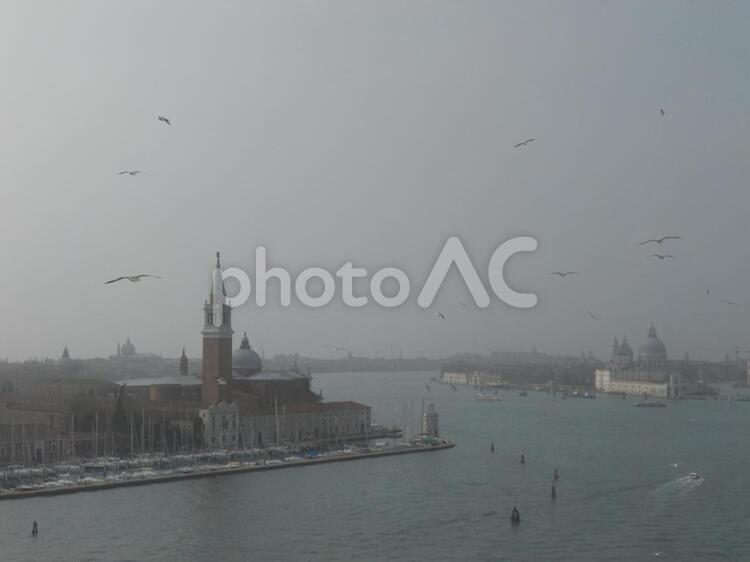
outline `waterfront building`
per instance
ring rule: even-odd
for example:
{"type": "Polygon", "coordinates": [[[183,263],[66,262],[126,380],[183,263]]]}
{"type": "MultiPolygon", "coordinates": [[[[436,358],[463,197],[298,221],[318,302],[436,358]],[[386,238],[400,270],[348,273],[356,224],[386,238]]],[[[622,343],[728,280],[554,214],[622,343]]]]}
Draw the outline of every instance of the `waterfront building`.
{"type": "Polygon", "coordinates": [[[625,336],[620,343],[615,337],[612,349],[612,356],[606,368],[595,370],[595,386],[598,391],[610,393],[660,397],[665,398],[677,398],[684,397],[687,389],[682,375],[668,359],[665,345],[658,336],[655,327],[651,324],[645,342],[639,346],[637,359],[634,358],[634,353],[625,336]]]}
{"type": "Polygon", "coordinates": [[[224,401],[218,403],[212,404],[208,407],[200,410],[200,417],[203,424],[204,432],[204,446],[210,448],[232,449],[237,447],[239,443],[239,408],[237,404],[224,401]]]}
{"type": "Polygon", "coordinates": [[[241,440],[246,447],[261,447],[270,445],[314,443],[333,443],[366,437],[371,426],[370,407],[354,402],[290,402],[281,404],[268,404],[241,414],[241,440]]]}
{"type": "Polygon", "coordinates": [[[320,395],[311,390],[312,374],[295,364],[292,368],[280,370],[264,370],[261,357],[253,350],[245,332],[238,350],[232,353],[232,327],[231,308],[227,305],[219,253],[212,273],[209,297],[204,306],[202,391],[200,417],[203,423],[204,442],[208,447],[229,448],[236,446],[263,446],[269,444],[317,442],[328,442],[366,437],[370,430],[371,414],[368,406],[349,401],[323,403],[320,395]],[[217,416],[225,416],[229,408],[236,408],[238,430],[235,441],[231,438],[235,434],[217,433],[217,416]]]}

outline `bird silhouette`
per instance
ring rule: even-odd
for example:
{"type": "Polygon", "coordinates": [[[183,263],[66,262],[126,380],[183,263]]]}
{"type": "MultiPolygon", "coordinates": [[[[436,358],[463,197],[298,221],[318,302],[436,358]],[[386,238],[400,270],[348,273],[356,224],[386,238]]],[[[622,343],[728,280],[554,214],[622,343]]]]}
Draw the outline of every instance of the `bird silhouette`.
{"type": "Polygon", "coordinates": [[[662,117],[663,116],[665,115],[665,111],[662,109],[660,109],[660,113],[662,117]]]}
{"type": "Polygon", "coordinates": [[[705,290],[707,295],[711,296],[709,295],[711,294],[709,289],[707,287],[705,290]]]}
{"type": "Polygon", "coordinates": [[[673,255],[663,254],[665,255],[659,254],[652,254],[652,257],[656,257],[660,259],[661,260],[668,259],[666,258],[674,259],[674,257],[673,255]]]}
{"type": "Polygon", "coordinates": [[[161,279],[161,277],[147,274],[138,274],[140,275],[122,276],[105,282],[105,284],[110,284],[118,282],[123,280],[127,280],[134,283],[139,282],[144,278],[152,278],[161,279]]]}
{"type": "Polygon", "coordinates": [[[555,271],[555,272],[550,273],[550,275],[557,275],[563,278],[569,275],[577,274],[577,272],[573,271],[567,271],[563,272],[559,271],[555,271]]]}
{"type": "Polygon", "coordinates": [[[740,305],[735,302],[722,299],[719,301],[729,306],[731,306],[740,307],[738,306],[740,305]]]}
{"type": "Polygon", "coordinates": [[[518,148],[519,147],[528,145],[529,143],[534,141],[536,139],[532,138],[530,138],[526,140],[515,145],[514,148],[518,148]]]}
{"type": "Polygon", "coordinates": [[[682,237],[680,236],[665,236],[665,237],[657,239],[650,239],[642,242],[637,245],[640,246],[650,243],[652,243],[663,244],[665,240],[674,239],[682,239],[682,237]]]}
{"type": "Polygon", "coordinates": [[[588,316],[595,320],[600,320],[600,318],[592,313],[590,312],[588,312],[588,316]]]}
{"type": "Polygon", "coordinates": [[[171,125],[171,123],[169,119],[161,115],[157,117],[159,121],[166,123],[167,125],[171,125]]]}
{"type": "Polygon", "coordinates": [[[441,312],[436,312],[436,316],[440,319],[442,320],[446,320],[446,316],[441,312]]]}
{"type": "Polygon", "coordinates": [[[130,174],[128,175],[134,176],[140,173],[144,173],[143,172],[139,170],[135,170],[131,171],[129,170],[125,170],[120,172],[116,175],[130,174]]]}

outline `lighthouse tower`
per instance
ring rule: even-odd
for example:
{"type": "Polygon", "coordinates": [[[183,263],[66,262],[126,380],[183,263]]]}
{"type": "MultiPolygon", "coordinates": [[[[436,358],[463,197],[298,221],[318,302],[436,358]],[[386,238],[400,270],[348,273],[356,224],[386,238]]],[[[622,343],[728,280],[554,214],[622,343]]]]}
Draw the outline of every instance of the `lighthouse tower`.
{"type": "Polygon", "coordinates": [[[203,349],[202,372],[202,402],[206,406],[228,399],[232,376],[232,346],[231,307],[226,304],[226,295],[220,261],[220,255],[217,251],[216,258],[216,265],[212,273],[209,297],[204,306],[203,349]]]}

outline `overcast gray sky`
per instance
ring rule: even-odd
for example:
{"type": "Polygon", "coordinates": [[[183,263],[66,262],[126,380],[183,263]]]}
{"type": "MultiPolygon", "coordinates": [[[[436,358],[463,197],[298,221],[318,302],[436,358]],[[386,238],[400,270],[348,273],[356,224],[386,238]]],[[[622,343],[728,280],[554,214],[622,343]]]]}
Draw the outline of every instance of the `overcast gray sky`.
{"type": "Polygon", "coordinates": [[[323,309],[246,305],[235,312],[233,328],[267,351],[327,355],[321,344],[349,346],[355,354],[384,354],[398,345],[406,356],[501,349],[608,353],[613,337],[625,334],[638,345],[653,320],[672,357],[720,358],[737,345],[750,350],[750,250],[748,244],[750,157],[750,5],[743,2],[528,2],[356,1],[282,2],[3,2],[0,6],[0,311],[0,358],[57,357],[66,342],[75,357],[105,356],[129,335],[140,350],[175,356],[184,343],[191,356],[200,356],[201,310],[215,251],[221,250],[225,265],[252,269],[255,247],[266,246],[271,263],[296,272],[314,264],[334,271],[348,260],[371,271],[387,265],[404,268],[415,286],[408,304],[396,310],[344,308],[339,297],[323,309]],[[492,251],[511,235],[536,236],[540,249],[510,261],[506,274],[517,288],[539,294],[534,310],[514,310],[497,301],[487,310],[461,308],[470,298],[454,275],[430,310],[418,309],[415,294],[448,236],[460,236],[483,276],[492,251]],[[672,233],[685,237],[658,248],[677,257],[659,262],[638,241],[672,233]],[[104,286],[112,276],[144,272],[162,275],[164,279],[104,286]],[[559,268],[581,272],[563,280],[548,275],[559,268]],[[137,177],[115,175],[126,168],[146,171],[137,177]],[[537,141],[515,151],[512,145],[531,136],[537,141]],[[158,113],[173,119],[171,128],[155,120],[158,113]],[[720,298],[739,302],[740,308],[721,305],[720,298]]]}

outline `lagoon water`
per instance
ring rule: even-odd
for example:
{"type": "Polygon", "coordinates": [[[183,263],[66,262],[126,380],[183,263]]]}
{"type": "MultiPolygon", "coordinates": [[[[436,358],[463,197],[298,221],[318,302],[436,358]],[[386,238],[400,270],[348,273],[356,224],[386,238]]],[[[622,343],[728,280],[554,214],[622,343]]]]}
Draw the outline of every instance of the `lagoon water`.
{"type": "Polygon", "coordinates": [[[434,452],[44,498],[0,502],[0,560],[130,560],[134,561],[201,560],[565,560],[750,560],[750,490],[748,486],[750,403],[707,401],[670,402],[667,408],[633,408],[634,400],[599,395],[597,400],[563,399],[543,393],[500,392],[500,403],[476,402],[473,389],[430,382],[435,373],[318,374],[313,383],[328,400],[352,399],[373,405],[375,422],[414,428],[423,396],[437,403],[442,433],[457,442],[456,448],[434,452]],[[514,529],[508,518],[514,503],[520,508],[522,524],[514,529]],[[550,498],[554,469],[560,470],[556,501],[550,498]],[[30,533],[32,521],[39,521],[40,535],[33,539],[30,533]],[[705,478],[691,481],[685,475],[696,470],[705,478]],[[518,462],[522,453],[527,457],[525,467],[518,462]]]}

